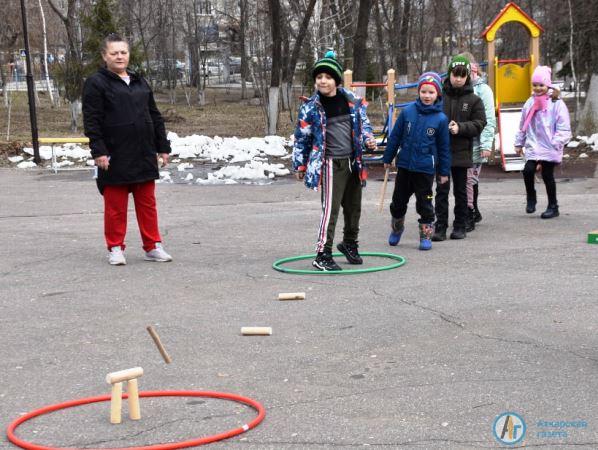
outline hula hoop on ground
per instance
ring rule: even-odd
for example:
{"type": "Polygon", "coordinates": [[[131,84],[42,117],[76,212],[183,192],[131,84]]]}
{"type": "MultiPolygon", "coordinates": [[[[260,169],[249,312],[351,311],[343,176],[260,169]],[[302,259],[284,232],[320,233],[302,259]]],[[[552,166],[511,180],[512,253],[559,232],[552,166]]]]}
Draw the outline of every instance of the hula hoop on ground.
{"type": "MultiPolygon", "coordinates": [[[[252,421],[240,427],[217,434],[185,441],[165,444],[158,444],[146,446],[117,448],[104,448],[100,450],[173,450],[207,444],[229,438],[243,433],[257,426],[265,418],[265,409],[260,403],[250,398],[233,394],[208,391],[144,391],[139,393],[139,397],[205,397],[229,400],[247,405],[256,410],[259,414],[252,421]]],[[[15,430],[24,422],[41,415],[77,406],[99,402],[110,401],[111,395],[99,396],[73,400],[53,405],[46,406],[28,413],[13,421],[7,428],[7,436],[10,442],[26,450],[74,450],[71,448],[46,446],[29,442],[16,437],[15,430]]],[[[128,398],[128,394],[123,394],[123,398],[128,398]]]]}
{"type": "MultiPolygon", "coordinates": [[[[361,252],[361,256],[373,256],[391,259],[397,261],[389,265],[372,267],[357,269],[350,269],[338,271],[322,271],[316,270],[294,269],[283,267],[283,264],[290,262],[315,258],[315,254],[302,255],[284,258],[275,261],[272,266],[275,270],[286,273],[295,274],[328,275],[348,275],[353,274],[368,273],[398,268],[406,263],[406,259],[402,256],[390,253],[376,252],[361,252]]],[[[332,256],[336,257],[343,256],[342,253],[334,253],[332,256]]]]}

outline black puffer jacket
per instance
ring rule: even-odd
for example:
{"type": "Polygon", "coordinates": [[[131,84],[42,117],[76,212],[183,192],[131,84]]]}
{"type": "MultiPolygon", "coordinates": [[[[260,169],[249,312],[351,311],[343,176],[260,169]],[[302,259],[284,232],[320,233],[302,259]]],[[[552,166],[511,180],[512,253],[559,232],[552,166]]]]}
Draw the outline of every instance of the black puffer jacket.
{"type": "Polygon", "coordinates": [[[486,124],[486,119],[484,106],[482,101],[474,92],[469,79],[465,85],[461,88],[453,88],[447,77],[443,84],[443,93],[444,111],[449,121],[456,121],[459,127],[459,131],[457,135],[450,134],[450,145],[452,156],[452,167],[472,167],[473,138],[479,136],[486,124]]]}
{"type": "Polygon", "coordinates": [[[92,157],[105,155],[111,157],[108,170],[98,170],[98,187],[103,193],[103,186],[136,183],[147,181],[159,178],[157,153],[171,153],[170,143],[166,138],[164,121],[156,106],[153,94],[147,82],[139,76],[131,72],[129,85],[113,72],[103,68],[85,80],[83,92],[83,114],[85,135],[89,138],[92,157]]]}

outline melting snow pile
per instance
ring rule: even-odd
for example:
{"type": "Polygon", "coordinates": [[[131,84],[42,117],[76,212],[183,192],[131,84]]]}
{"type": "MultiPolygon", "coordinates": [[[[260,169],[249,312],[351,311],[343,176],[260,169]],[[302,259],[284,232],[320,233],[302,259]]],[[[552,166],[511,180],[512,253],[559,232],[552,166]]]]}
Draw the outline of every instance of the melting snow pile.
{"type": "MultiPolygon", "coordinates": [[[[266,182],[278,176],[288,175],[290,171],[282,163],[270,163],[269,158],[290,159],[288,147],[292,144],[287,139],[277,136],[256,137],[245,139],[201,136],[197,135],[181,137],[170,131],[167,135],[172,147],[171,164],[160,171],[160,182],[195,182],[199,184],[228,184],[244,181],[266,182]],[[205,163],[222,165],[216,170],[206,172],[205,163]],[[190,160],[199,162],[194,165],[190,160]]],[[[94,165],[89,149],[83,148],[75,144],[54,145],[55,153],[58,167],[79,164],[94,165]]],[[[32,157],[25,159],[22,155],[8,158],[17,168],[27,168],[36,167],[32,157]]],[[[40,158],[46,162],[52,159],[52,146],[40,146],[40,158]]],[[[24,154],[33,155],[33,148],[23,148],[24,154]]]]}
{"type": "MultiPolygon", "coordinates": [[[[180,159],[195,159],[200,161],[213,163],[222,162],[229,164],[214,172],[207,173],[207,178],[198,177],[195,182],[199,184],[231,184],[240,180],[255,181],[263,181],[290,174],[289,170],[285,168],[284,164],[273,164],[269,163],[268,157],[289,158],[287,147],[290,143],[285,139],[278,136],[267,136],[263,138],[251,138],[247,139],[211,137],[194,135],[180,138],[176,133],[170,132],[168,136],[172,149],[172,156],[180,159]]],[[[178,166],[179,172],[189,168],[190,163],[183,163],[178,166]]],[[[191,177],[186,176],[185,181],[191,181],[191,177]]]]}
{"type": "Polygon", "coordinates": [[[582,142],[588,146],[592,148],[590,149],[595,152],[598,151],[598,132],[589,136],[578,136],[571,140],[567,145],[568,148],[577,148],[582,142]]]}

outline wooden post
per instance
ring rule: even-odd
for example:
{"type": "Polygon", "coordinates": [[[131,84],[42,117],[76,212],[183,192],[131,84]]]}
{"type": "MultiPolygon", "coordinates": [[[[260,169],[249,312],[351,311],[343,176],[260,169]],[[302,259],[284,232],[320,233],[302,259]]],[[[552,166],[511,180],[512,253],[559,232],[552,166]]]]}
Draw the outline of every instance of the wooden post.
{"type": "Polygon", "coordinates": [[[353,81],[352,71],[351,70],[347,70],[344,72],[343,83],[344,88],[352,91],[355,92],[354,88],[351,85],[353,81]]]}
{"type": "Polygon", "coordinates": [[[391,104],[393,113],[392,118],[389,118],[389,123],[388,134],[389,136],[396,120],[397,114],[395,106],[395,89],[396,77],[394,68],[387,71],[387,95],[389,108],[391,104]]]}
{"type": "Polygon", "coordinates": [[[121,423],[122,394],[123,388],[122,382],[117,382],[112,385],[111,395],[110,414],[110,424],[117,424],[121,423]]]}
{"type": "Polygon", "coordinates": [[[128,402],[129,410],[129,415],[130,419],[134,420],[138,420],[141,418],[140,411],[138,383],[136,378],[127,381],[128,402]]]}
{"type": "Polygon", "coordinates": [[[540,45],[539,36],[535,37],[532,36],[530,42],[531,56],[530,69],[530,73],[532,73],[539,63],[540,59],[540,45]]]}
{"type": "Polygon", "coordinates": [[[487,77],[488,84],[492,89],[494,94],[495,104],[495,109],[499,101],[497,97],[497,93],[495,83],[494,85],[495,79],[495,67],[494,63],[495,59],[495,42],[490,40],[487,44],[487,73],[488,79],[487,77]]]}

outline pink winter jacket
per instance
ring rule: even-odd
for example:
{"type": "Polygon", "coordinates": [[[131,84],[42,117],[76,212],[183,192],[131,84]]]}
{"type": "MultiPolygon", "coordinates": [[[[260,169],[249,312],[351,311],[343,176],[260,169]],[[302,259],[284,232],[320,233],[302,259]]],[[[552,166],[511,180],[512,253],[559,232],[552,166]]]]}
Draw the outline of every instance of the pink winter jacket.
{"type": "Polygon", "coordinates": [[[526,160],[540,160],[560,163],[562,160],[564,146],[568,143],[572,136],[571,132],[569,112],[565,104],[562,100],[553,101],[549,100],[546,109],[535,113],[526,131],[521,131],[528,111],[532,106],[534,101],[533,96],[524,103],[519,126],[519,130],[515,138],[515,147],[525,147],[525,154],[526,160]]]}

